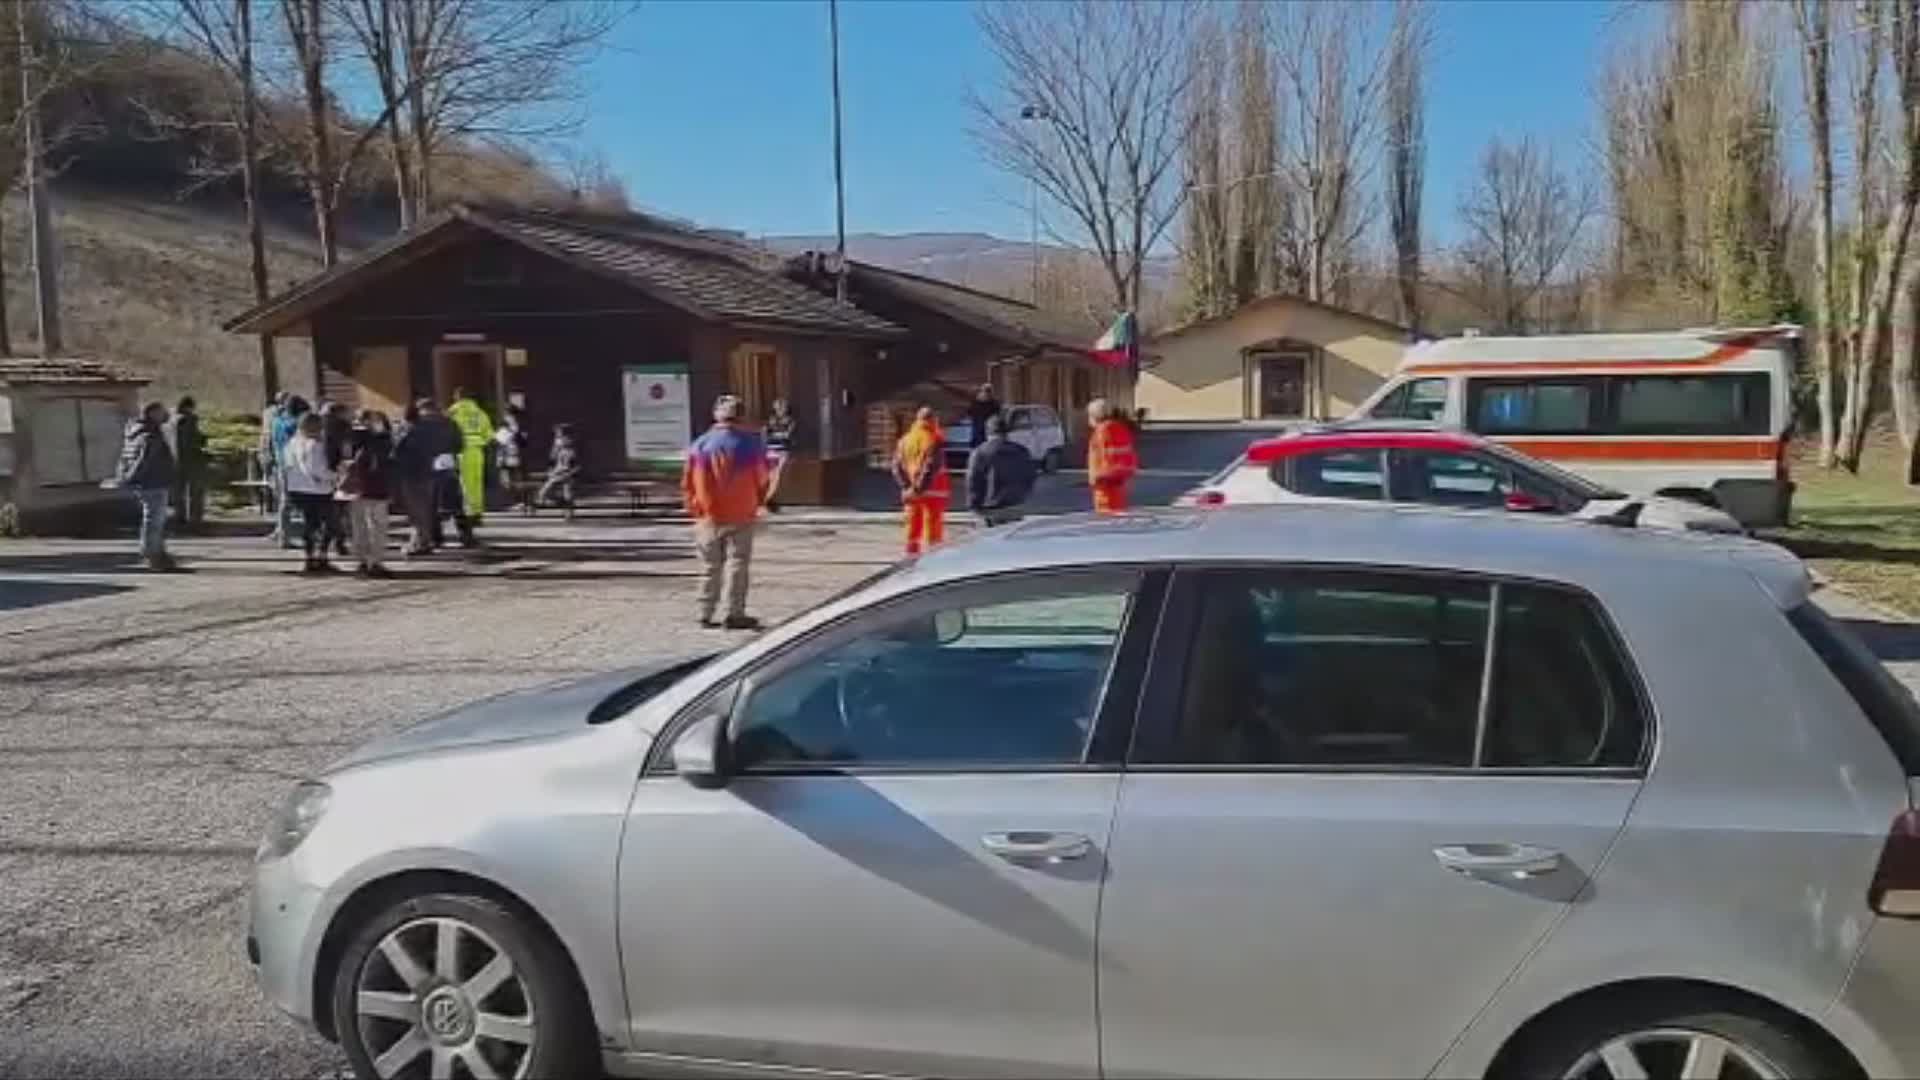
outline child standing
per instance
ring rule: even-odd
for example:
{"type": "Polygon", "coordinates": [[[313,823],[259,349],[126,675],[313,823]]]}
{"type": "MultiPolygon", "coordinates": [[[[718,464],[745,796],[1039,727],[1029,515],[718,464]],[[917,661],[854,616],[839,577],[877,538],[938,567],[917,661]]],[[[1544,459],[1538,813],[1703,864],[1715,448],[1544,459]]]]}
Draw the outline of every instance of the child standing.
{"type": "Polygon", "coordinates": [[[495,430],[496,460],[500,484],[511,505],[530,515],[533,509],[526,481],[526,452],[530,439],[525,427],[522,411],[517,406],[509,405],[506,410],[503,425],[495,430]]]}
{"type": "Polygon", "coordinates": [[[549,457],[548,475],[537,497],[537,502],[545,506],[558,498],[558,504],[564,508],[566,520],[572,520],[574,515],[574,482],[579,472],[578,455],[571,424],[562,423],[555,426],[549,457]]]}

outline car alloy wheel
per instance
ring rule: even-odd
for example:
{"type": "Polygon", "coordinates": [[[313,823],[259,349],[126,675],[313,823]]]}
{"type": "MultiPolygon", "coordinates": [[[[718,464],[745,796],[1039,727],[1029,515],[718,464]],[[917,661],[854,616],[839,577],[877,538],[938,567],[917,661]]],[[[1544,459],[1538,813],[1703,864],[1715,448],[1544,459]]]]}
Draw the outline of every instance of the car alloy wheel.
{"type": "Polygon", "coordinates": [[[1783,1080],[1787,1073],[1755,1051],[1725,1037],[1711,1033],[1677,1028],[1656,1028],[1617,1035],[1581,1057],[1564,1075],[1564,1080],[1756,1080],[1783,1080]]]}
{"type": "Polygon", "coordinates": [[[424,1077],[434,1080],[492,1080],[497,1077],[525,1077],[533,1059],[538,1031],[530,993],[508,953],[487,934],[464,920],[441,915],[407,921],[384,936],[362,964],[355,983],[354,1017],[360,1038],[379,1078],[424,1077]]]}

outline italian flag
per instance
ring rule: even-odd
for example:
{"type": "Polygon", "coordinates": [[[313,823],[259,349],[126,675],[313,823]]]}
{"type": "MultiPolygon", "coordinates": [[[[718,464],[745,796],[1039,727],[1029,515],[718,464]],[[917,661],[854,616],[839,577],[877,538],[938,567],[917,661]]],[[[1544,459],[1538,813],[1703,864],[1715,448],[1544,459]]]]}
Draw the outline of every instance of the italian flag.
{"type": "Polygon", "coordinates": [[[1138,358],[1138,340],[1136,320],[1132,312],[1122,312],[1104,334],[1100,336],[1088,351],[1088,355],[1097,362],[1107,365],[1131,370],[1138,358]]]}

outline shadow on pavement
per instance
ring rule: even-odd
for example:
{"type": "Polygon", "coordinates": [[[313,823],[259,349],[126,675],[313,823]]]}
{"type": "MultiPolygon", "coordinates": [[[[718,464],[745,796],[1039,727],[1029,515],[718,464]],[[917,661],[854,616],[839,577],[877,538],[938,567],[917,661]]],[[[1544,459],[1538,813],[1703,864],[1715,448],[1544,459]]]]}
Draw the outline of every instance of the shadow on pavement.
{"type": "Polygon", "coordinates": [[[14,610],[51,605],[99,596],[131,591],[132,586],[99,583],[9,580],[0,582],[0,611],[14,610]]]}

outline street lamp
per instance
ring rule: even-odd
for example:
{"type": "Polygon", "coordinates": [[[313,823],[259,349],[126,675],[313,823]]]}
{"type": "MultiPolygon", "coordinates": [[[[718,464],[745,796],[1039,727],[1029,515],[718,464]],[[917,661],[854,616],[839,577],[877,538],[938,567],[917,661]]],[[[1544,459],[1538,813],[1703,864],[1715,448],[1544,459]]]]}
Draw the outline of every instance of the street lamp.
{"type": "MultiPolygon", "coordinates": [[[[1038,218],[1038,184],[1036,171],[1030,178],[1030,221],[1031,301],[1038,307],[1040,285],[1040,248],[1038,218]]],[[[1050,122],[1053,118],[1050,108],[1044,104],[1028,104],[1021,107],[1020,116],[1022,121],[1050,122]]]]}

